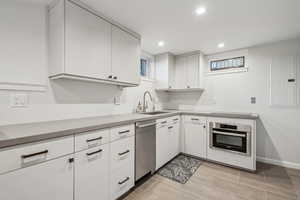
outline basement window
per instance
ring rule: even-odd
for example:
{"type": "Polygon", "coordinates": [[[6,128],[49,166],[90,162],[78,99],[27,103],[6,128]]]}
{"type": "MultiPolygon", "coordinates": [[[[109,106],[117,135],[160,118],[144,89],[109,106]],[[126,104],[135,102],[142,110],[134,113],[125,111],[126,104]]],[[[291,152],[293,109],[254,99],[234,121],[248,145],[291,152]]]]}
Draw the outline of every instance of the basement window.
{"type": "Polygon", "coordinates": [[[232,69],[240,69],[245,68],[245,58],[243,55],[242,57],[228,58],[230,59],[216,60],[210,61],[210,71],[213,72],[225,70],[232,69]]]}
{"type": "Polygon", "coordinates": [[[153,81],[154,79],[154,57],[148,53],[142,52],[140,59],[140,75],[142,79],[142,80],[146,80],[153,81]]]}

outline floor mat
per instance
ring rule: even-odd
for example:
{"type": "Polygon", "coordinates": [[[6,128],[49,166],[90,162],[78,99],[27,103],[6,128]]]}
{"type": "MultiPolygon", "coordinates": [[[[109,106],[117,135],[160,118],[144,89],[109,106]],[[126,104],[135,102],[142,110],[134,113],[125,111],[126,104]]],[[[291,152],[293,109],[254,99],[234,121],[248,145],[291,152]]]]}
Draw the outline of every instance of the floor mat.
{"type": "Polygon", "coordinates": [[[158,174],[162,176],[183,184],[185,184],[189,179],[196,171],[198,169],[202,162],[201,160],[197,159],[184,155],[179,155],[158,171],[158,174]]]}

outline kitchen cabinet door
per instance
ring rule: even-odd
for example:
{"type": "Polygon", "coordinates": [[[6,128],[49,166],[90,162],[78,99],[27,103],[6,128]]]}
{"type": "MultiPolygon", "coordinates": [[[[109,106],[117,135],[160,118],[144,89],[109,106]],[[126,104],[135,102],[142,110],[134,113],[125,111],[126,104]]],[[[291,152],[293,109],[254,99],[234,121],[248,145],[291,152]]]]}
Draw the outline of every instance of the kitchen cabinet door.
{"type": "Polygon", "coordinates": [[[107,79],[111,71],[111,25],[99,17],[84,9],[66,0],[65,38],[65,73],[74,75],[83,76],[94,78],[107,79]]]}
{"type": "Polygon", "coordinates": [[[206,158],[206,129],[204,124],[194,123],[185,123],[184,126],[184,131],[185,135],[184,140],[184,145],[185,153],[190,155],[199,157],[204,158],[206,158]]]}
{"type": "Polygon", "coordinates": [[[169,145],[165,146],[168,147],[168,161],[174,158],[179,152],[179,136],[180,138],[179,131],[179,124],[177,123],[173,123],[168,126],[168,137],[169,145]]]}
{"type": "Polygon", "coordinates": [[[186,86],[188,88],[198,88],[199,86],[199,55],[193,55],[186,57],[186,63],[185,67],[187,71],[186,86]]]}
{"type": "Polygon", "coordinates": [[[139,66],[140,60],[140,40],[128,33],[115,26],[112,26],[112,69],[113,79],[116,81],[135,84],[139,84],[140,82],[139,66]]]}
{"type": "Polygon", "coordinates": [[[181,56],[180,57],[176,57],[175,64],[175,85],[177,89],[187,88],[185,87],[187,87],[186,82],[187,84],[187,69],[185,67],[185,57],[181,56]]]}
{"type": "Polygon", "coordinates": [[[70,160],[71,156],[66,156],[61,158],[56,159],[32,166],[20,169],[0,176],[0,186],[1,190],[0,195],[0,199],[7,200],[69,200],[73,200],[73,162],[70,160]]]}
{"type": "Polygon", "coordinates": [[[156,129],[156,170],[160,168],[169,161],[169,152],[171,144],[170,145],[168,130],[168,126],[163,126],[156,129]]]}
{"type": "Polygon", "coordinates": [[[79,152],[75,154],[75,171],[74,175],[75,177],[74,192],[75,196],[74,200],[109,200],[109,146],[110,145],[106,144],[101,146],[92,148],[85,151],[79,152]]]}

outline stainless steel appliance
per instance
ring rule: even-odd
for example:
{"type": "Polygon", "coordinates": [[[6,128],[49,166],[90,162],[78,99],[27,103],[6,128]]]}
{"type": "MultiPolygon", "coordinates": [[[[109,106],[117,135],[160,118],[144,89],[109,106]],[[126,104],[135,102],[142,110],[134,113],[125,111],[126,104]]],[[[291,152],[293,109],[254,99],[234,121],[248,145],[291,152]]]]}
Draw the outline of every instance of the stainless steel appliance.
{"type": "Polygon", "coordinates": [[[231,124],[214,122],[210,122],[209,127],[210,125],[210,148],[222,150],[230,152],[248,156],[251,156],[251,126],[249,125],[237,124],[231,124]]]}
{"type": "Polygon", "coordinates": [[[144,176],[149,173],[151,173],[151,174],[155,172],[156,162],[156,123],[155,119],[150,121],[140,122],[136,123],[135,149],[135,179],[136,181],[143,177],[144,176]]]}

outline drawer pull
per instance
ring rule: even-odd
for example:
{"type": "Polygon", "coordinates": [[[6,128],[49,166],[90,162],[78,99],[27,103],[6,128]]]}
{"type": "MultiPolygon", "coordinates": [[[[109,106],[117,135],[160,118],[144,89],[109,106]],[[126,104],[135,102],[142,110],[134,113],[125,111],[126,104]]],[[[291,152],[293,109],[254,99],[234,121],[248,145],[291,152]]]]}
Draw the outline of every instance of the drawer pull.
{"type": "Polygon", "coordinates": [[[177,118],[175,119],[172,120],[174,121],[178,121],[180,119],[177,118]]]}
{"type": "Polygon", "coordinates": [[[167,121],[163,121],[163,122],[160,123],[163,124],[167,123],[167,121]]]}
{"type": "Polygon", "coordinates": [[[169,128],[168,126],[168,129],[172,129],[173,127],[174,126],[170,126],[169,128]]]}
{"type": "Polygon", "coordinates": [[[46,154],[50,151],[46,150],[43,151],[31,154],[25,155],[20,156],[23,158],[21,159],[24,159],[32,157],[39,155],[46,154]]]}
{"type": "Polygon", "coordinates": [[[102,137],[97,137],[99,138],[90,139],[86,140],[87,143],[98,140],[102,140],[104,138],[102,137]]]}
{"type": "Polygon", "coordinates": [[[129,133],[130,131],[131,130],[127,130],[123,131],[120,131],[119,134],[129,133]]]}
{"type": "Polygon", "coordinates": [[[94,152],[88,153],[85,154],[88,156],[89,156],[99,153],[103,151],[102,149],[99,150],[94,152]]]}
{"type": "Polygon", "coordinates": [[[126,150],[125,152],[119,153],[117,154],[120,156],[124,155],[130,152],[130,150],[126,150]]]}
{"type": "Polygon", "coordinates": [[[197,118],[191,118],[191,120],[198,121],[200,120],[197,118]]]}
{"type": "Polygon", "coordinates": [[[119,185],[121,185],[127,182],[127,180],[128,182],[130,178],[128,177],[122,181],[118,182],[119,185]]]}

